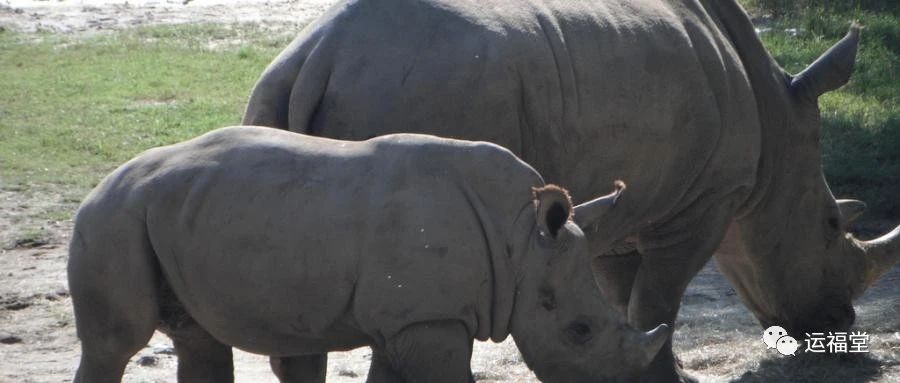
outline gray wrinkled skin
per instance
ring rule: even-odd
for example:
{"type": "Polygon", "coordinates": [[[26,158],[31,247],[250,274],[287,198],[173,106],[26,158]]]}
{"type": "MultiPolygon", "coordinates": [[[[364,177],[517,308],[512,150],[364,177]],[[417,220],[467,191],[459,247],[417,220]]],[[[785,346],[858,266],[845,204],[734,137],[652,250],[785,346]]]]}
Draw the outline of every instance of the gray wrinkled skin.
{"type": "MultiPolygon", "coordinates": [[[[615,179],[627,179],[630,189],[606,220],[587,230],[591,251],[598,256],[626,238],[634,238],[636,251],[595,260],[596,279],[605,293],[635,327],[648,329],[660,322],[673,324],[687,283],[708,260],[728,232],[728,240],[716,257],[722,270],[763,325],[778,324],[793,332],[847,329],[854,317],[851,301],[898,260],[898,229],[878,240],[864,243],[845,234],[846,222],[822,175],[817,96],[845,84],[852,71],[858,37],[857,29],[800,75],[787,75],[764,50],[746,14],[734,0],[608,1],[522,0],[361,0],[342,2],[310,26],[266,69],[253,91],[243,122],[355,141],[394,132],[413,132],[489,141],[508,147],[552,182],[568,185],[576,201],[592,197],[615,179]]],[[[649,382],[690,381],[677,364],[668,343],[642,380],[649,382]]]]}
{"type": "Polygon", "coordinates": [[[583,225],[602,219],[611,209],[618,193],[574,207],[563,189],[545,185],[539,174],[504,148],[491,144],[415,135],[392,135],[361,142],[344,142],[259,127],[231,127],[171,146],[149,150],[114,171],[86,198],[77,214],[68,267],[69,282],[83,354],[75,382],[119,381],[128,358],[145,345],[157,327],[173,339],[179,360],[178,381],[233,381],[230,346],[287,359],[273,361],[273,368],[284,381],[324,381],[326,352],[370,345],[374,348],[371,382],[471,382],[469,363],[473,339],[501,341],[511,332],[535,373],[552,381],[623,379],[646,368],[668,337],[665,325],[648,334],[634,330],[605,301],[593,284],[586,239],[578,225],[569,219],[573,211],[583,225]]]}

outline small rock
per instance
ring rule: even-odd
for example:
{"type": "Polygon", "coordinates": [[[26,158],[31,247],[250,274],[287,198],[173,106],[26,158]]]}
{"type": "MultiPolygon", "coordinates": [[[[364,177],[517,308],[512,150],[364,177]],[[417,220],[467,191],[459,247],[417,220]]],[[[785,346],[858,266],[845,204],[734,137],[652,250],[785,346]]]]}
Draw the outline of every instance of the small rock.
{"type": "Polygon", "coordinates": [[[23,339],[19,337],[14,335],[0,335],[0,344],[6,344],[8,345],[22,343],[23,339]]]}
{"type": "Polygon", "coordinates": [[[13,248],[36,248],[50,244],[48,240],[44,238],[24,238],[22,239],[18,239],[13,243],[13,248]]]}
{"type": "Polygon", "coordinates": [[[61,289],[54,292],[45,294],[44,297],[47,300],[52,301],[56,301],[62,299],[63,299],[69,296],[69,292],[64,289],[61,289]]]}
{"type": "Polygon", "coordinates": [[[502,380],[502,377],[494,373],[482,371],[473,371],[473,377],[475,381],[485,381],[502,380]]]}
{"type": "Polygon", "coordinates": [[[14,311],[16,311],[21,310],[31,306],[29,305],[32,305],[28,302],[19,301],[15,301],[13,302],[8,304],[3,307],[7,310],[14,311]]]}
{"type": "Polygon", "coordinates": [[[351,370],[346,368],[342,368],[338,371],[338,375],[341,376],[355,378],[359,376],[358,374],[351,370]]]}
{"type": "Polygon", "coordinates": [[[163,345],[160,345],[152,347],[152,352],[155,354],[170,355],[174,355],[175,353],[174,348],[170,346],[163,345]]]}
{"type": "Polygon", "coordinates": [[[154,356],[142,356],[137,360],[137,364],[144,367],[152,367],[157,365],[158,363],[158,358],[154,356]]]}

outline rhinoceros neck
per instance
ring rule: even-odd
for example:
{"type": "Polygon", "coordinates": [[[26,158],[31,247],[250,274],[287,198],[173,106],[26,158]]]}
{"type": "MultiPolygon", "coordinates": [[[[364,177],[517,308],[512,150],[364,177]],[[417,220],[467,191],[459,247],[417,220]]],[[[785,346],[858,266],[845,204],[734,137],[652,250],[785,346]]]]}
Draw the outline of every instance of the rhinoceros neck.
{"type": "MultiPolygon", "coordinates": [[[[507,150],[495,150],[495,146],[487,145],[472,151],[469,157],[471,167],[465,175],[460,177],[460,185],[471,207],[477,215],[488,251],[492,278],[492,300],[490,310],[491,320],[489,325],[479,324],[476,334],[476,339],[501,341],[508,336],[510,319],[512,314],[516,285],[516,252],[520,247],[520,239],[529,232],[522,230],[522,222],[527,220],[528,215],[522,212],[533,212],[532,187],[544,185],[543,179],[535,170],[507,150]]],[[[532,215],[531,224],[535,221],[532,215]]]]}
{"type": "Polygon", "coordinates": [[[767,51],[756,33],[752,23],[745,11],[733,0],[703,0],[703,4],[722,32],[731,43],[738,54],[742,65],[750,82],[756,104],[761,140],[759,157],[754,188],[739,210],[738,217],[756,214],[766,207],[764,201],[770,197],[777,177],[788,164],[785,153],[790,150],[790,143],[785,134],[788,130],[790,104],[787,98],[785,83],[785,73],[767,51]]]}
{"type": "Polygon", "coordinates": [[[744,251],[738,256],[746,261],[762,262],[773,254],[780,254],[772,250],[783,243],[789,231],[786,226],[789,221],[806,219],[803,211],[799,211],[797,200],[801,195],[830,195],[820,167],[810,168],[811,164],[797,159],[802,143],[809,141],[808,134],[792,126],[793,105],[788,86],[789,77],[765,49],[746,13],[734,0],[719,1],[713,0],[703,0],[704,5],[739,54],[742,65],[750,82],[756,104],[761,139],[759,160],[753,189],[739,210],[735,222],[741,234],[744,251]]]}
{"type": "Polygon", "coordinates": [[[477,214],[489,253],[489,263],[491,267],[492,283],[491,322],[489,326],[480,323],[476,334],[476,338],[483,341],[489,339],[499,342],[506,338],[509,333],[509,325],[512,314],[516,285],[515,261],[512,250],[519,248],[517,241],[520,236],[517,229],[520,213],[513,213],[513,210],[523,211],[522,204],[526,204],[527,209],[531,207],[531,200],[518,201],[519,209],[512,209],[516,204],[513,199],[504,202],[494,198],[488,197],[477,188],[467,185],[465,189],[469,202],[477,214]],[[509,217],[515,217],[516,221],[509,221],[509,217]]]}

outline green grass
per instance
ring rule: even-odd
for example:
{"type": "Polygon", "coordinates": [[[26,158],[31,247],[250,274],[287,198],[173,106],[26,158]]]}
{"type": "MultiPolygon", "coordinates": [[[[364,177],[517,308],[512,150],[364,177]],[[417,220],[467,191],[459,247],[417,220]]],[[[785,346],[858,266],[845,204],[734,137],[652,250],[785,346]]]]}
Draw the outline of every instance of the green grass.
{"type": "Polygon", "coordinates": [[[839,11],[823,8],[808,8],[790,16],[776,20],[771,24],[772,31],[763,35],[763,41],[777,61],[791,73],[799,72],[844,35],[852,20],[858,20],[864,27],[855,72],[846,86],[820,98],[822,121],[823,168],[835,195],[839,197],[851,197],[865,200],[870,206],[870,218],[897,218],[900,214],[900,141],[900,85],[897,64],[900,60],[900,19],[895,12],[874,12],[863,10],[839,11]],[[788,28],[798,28],[802,31],[796,37],[784,31],[788,28]]]}
{"type": "Polygon", "coordinates": [[[238,123],[252,85],[267,64],[290,39],[285,37],[269,37],[253,28],[218,26],[160,26],[89,37],[66,37],[54,35],[25,35],[6,32],[0,34],[0,121],[0,183],[7,190],[63,185],[82,195],[111,169],[147,148],[177,142],[215,128],[238,123]]]}

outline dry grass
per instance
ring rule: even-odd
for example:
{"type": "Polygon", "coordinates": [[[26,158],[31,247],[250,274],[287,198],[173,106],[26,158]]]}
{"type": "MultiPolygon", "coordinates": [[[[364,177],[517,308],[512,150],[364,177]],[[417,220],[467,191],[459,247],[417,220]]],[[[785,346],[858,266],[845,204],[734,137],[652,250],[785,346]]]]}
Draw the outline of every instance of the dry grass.
{"type": "Polygon", "coordinates": [[[685,367],[706,381],[739,382],[801,382],[820,383],[869,382],[900,382],[900,287],[900,268],[896,268],[877,283],[856,303],[857,321],[853,331],[865,331],[870,335],[869,354],[803,354],[799,352],[796,357],[783,356],[774,350],[767,350],[761,339],[762,330],[750,313],[740,302],[735,293],[711,263],[694,279],[685,297],[675,335],[675,348],[685,367]]]}

